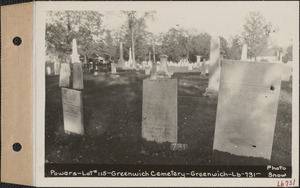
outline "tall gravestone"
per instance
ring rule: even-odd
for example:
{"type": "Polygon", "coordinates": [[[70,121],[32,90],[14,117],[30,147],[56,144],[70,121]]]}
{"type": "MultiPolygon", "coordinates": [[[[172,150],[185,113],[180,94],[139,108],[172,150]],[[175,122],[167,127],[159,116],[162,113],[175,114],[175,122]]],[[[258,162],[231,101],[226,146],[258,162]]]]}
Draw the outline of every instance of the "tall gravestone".
{"type": "Polygon", "coordinates": [[[70,85],[70,74],[71,76],[70,64],[68,63],[62,63],[61,65],[60,72],[59,87],[69,87],[70,85]]]}
{"type": "Polygon", "coordinates": [[[54,75],[59,75],[60,71],[60,64],[58,60],[56,59],[55,58],[54,65],[54,75]]]}
{"type": "Polygon", "coordinates": [[[150,141],[154,141],[158,143],[167,142],[177,142],[177,79],[159,79],[155,80],[147,79],[143,81],[143,98],[142,115],[143,113],[142,122],[142,136],[145,140],[150,141]]]}
{"type": "Polygon", "coordinates": [[[129,60],[128,61],[130,68],[133,68],[134,67],[132,57],[132,52],[130,47],[129,50],[129,60]]]}
{"type": "Polygon", "coordinates": [[[73,74],[73,89],[77,89],[81,90],[84,89],[83,81],[82,64],[80,61],[78,52],[77,51],[77,44],[76,39],[73,39],[72,44],[72,52],[71,59],[72,57],[73,74]]]}
{"type": "Polygon", "coordinates": [[[48,66],[46,67],[47,75],[51,75],[52,74],[51,71],[51,67],[48,66]]]}
{"type": "Polygon", "coordinates": [[[125,61],[123,57],[123,49],[122,42],[120,42],[120,59],[118,61],[117,67],[121,68],[121,69],[125,68],[125,61]]]}
{"type": "Polygon", "coordinates": [[[64,129],[66,133],[69,133],[84,134],[83,113],[83,112],[82,91],[74,90],[75,89],[62,88],[62,99],[63,107],[64,125],[64,129]]]}
{"type": "Polygon", "coordinates": [[[248,60],[247,59],[247,44],[244,44],[242,50],[241,60],[244,61],[248,60]]]}
{"type": "Polygon", "coordinates": [[[212,37],[211,42],[210,52],[209,69],[209,77],[208,86],[206,89],[206,93],[205,91],[204,96],[215,96],[217,95],[219,90],[220,74],[221,69],[220,64],[220,41],[219,37],[212,37]]]}
{"type": "Polygon", "coordinates": [[[214,141],[213,147],[214,153],[213,155],[215,160],[223,164],[242,165],[265,165],[270,161],[278,106],[281,84],[281,77],[282,65],[274,63],[265,63],[234,61],[223,61],[222,66],[220,88],[218,99],[217,114],[216,119],[214,141]]]}

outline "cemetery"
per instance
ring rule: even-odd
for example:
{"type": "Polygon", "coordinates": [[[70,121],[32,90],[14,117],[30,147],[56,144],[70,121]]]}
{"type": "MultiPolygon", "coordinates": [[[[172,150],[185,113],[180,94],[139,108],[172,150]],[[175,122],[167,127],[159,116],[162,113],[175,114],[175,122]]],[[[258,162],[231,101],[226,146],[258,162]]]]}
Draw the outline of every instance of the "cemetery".
{"type": "Polygon", "coordinates": [[[79,56],[79,44],[74,36],[72,40],[72,49],[65,61],[59,63],[57,59],[53,64],[45,63],[46,84],[45,135],[46,146],[45,157],[45,163],[127,164],[224,165],[280,165],[291,166],[292,116],[292,66],[282,63],[282,54],[273,62],[260,62],[250,58],[247,52],[247,44],[241,45],[241,53],[238,59],[224,58],[220,37],[212,36],[209,41],[209,51],[207,55],[198,54],[193,56],[194,60],[184,58],[175,62],[173,53],[162,53],[149,52],[148,59],[142,61],[136,60],[133,46],[125,50],[122,42],[118,42],[118,60],[98,58],[106,68],[100,68],[100,64],[94,62],[88,63],[79,56]]]}

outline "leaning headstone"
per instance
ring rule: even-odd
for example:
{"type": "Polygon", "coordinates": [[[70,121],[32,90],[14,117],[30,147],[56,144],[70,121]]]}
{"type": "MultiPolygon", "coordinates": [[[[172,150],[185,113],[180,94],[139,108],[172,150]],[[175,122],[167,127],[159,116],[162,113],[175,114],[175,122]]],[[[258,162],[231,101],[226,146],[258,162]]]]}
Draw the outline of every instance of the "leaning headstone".
{"type": "Polygon", "coordinates": [[[62,88],[62,97],[63,109],[64,125],[64,129],[66,133],[74,133],[82,135],[84,134],[83,113],[83,111],[82,92],[77,90],[65,88],[62,88]]]}
{"type": "Polygon", "coordinates": [[[147,79],[143,81],[143,98],[142,115],[143,113],[142,122],[142,136],[145,140],[150,141],[154,141],[158,143],[167,142],[177,142],[177,79],[161,79],[153,80],[147,79]]]}
{"type": "Polygon", "coordinates": [[[281,86],[281,73],[282,65],[273,63],[263,63],[235,61],[223,61],[222,66],[220,87],[218,101],[214,140],[213,148],[214,152],[214,159],[224,164],[241,165],[264,165],[270,162],[277,112],[278,104],[281,86]]]}
{"type": "Polygon", "coordinates": [[[242,50],[241,60],[244,61],[248,60],[247,59],[247,44],[244,44],[242,50]]]}
{"type": "Polygon", "coordinates": [[[70,68],[70,64],[68,63],[62,63],[61,66],[60,72],[59,87],[69,87],[70,85],[70,75],[71,73],[70,68]]]}
{"type": "Polygon", "coordinates": [[[78,89],[80,90],[84,89],[83,82],[82,64],[79,59],[79,55],[77,51],[77,44],[76,39],[73,39],[72,45],[73,44],[72,48],[72,52],[71,59],[72,57],[73,74],[73,87],[74,89],[78,89]]]}
{"type": "Polygon", "coordinates": [[[209,78],[208,87],[206,88],[206,92],[202,95],[211,97],[212,96],[217,96],[218,90],[219,90],[220,74],[220,68],[221,70],[220,63],[220,41],[219,37],[213,37],[211,40],[210,54],[209,69],[209,78]]]}

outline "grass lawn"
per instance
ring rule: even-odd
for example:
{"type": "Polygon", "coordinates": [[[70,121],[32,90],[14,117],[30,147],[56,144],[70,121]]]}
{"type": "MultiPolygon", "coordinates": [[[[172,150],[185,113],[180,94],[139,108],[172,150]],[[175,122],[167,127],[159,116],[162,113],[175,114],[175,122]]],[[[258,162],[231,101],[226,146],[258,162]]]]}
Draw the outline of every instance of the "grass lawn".
{"type": "MultiPolygon", "coordinates": [[[[46,163],[80,163],[103,164],[191,164],[204,165],[215,164],[212,160],[212,153],[217,104],[217,99],[209,98],[202,96],[208,84],[208,78],[198,73],[176,73],[171,77],[178,79],[178,143],[188,144],[188,149],[184,151],[170,151],[170,143],[158,144],[154,142],[148,142],[141,138],[142,106],[142,89],[143,79],[149,78],[142,71],[137,72],[123,72],[119,73],[119,77],[114,77],[109,73],[101,74],[96,77],[89,73],[84,74],[84,79],[83,104],[85,135],[66,135],[63,129],[63,114],[62,107],[61,90],[58,85],[59,81],[59,76],[50,76],[46,77],[46,110],[45,119],[46,163]]],[[[291,102],[292,88],[292,81],[288,82],[282,82],[275,132],[271,162],[274,165],[280,165],[291,166],[291,152],[292,106],[291,102]]]]}

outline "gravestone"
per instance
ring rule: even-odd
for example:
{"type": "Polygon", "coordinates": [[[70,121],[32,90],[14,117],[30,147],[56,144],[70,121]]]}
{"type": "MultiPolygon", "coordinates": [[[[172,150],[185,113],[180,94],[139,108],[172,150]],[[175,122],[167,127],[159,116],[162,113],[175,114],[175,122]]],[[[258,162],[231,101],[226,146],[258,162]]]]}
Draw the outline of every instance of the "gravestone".
{"type": "Polygon", "coordinates": [[[47,66],[46,68],[47,72],[47,75],[51,75],[51,67],[47,66]]]}
{"type": "Polygon", "coordinates": [[[74,89],[83,90],[84,88],[83,80],[82,65],[81,63],[74,63],[72,64],[73,66],[73,87],[74,89]]]}
{"type": "Polygon", "coordinates": [[[210,52],[209,69],[209,78],[208,87],[206,88],[206,92],[202,95],[211,97],[212,96],[217,96],[218,90],[219,90],[220,74],[221,67],[220,66],[220,41],[219,37],[212,37],[211,42],[210,52]]]}
{"type": "Polygon", "coordinates": [[[143,82],[143,101],[142,112],[143,116],[142,123],[142,137],[148,141],[154,141],[158,143],[167,142],[177,142],[177,79],[159,79],[155,80],[145,79],[143,82]]]}
{"type": "Polygon", "coordinates": [[[78,89],[80,90],[84,89],[83,82],[82,64],[79,59],[79,55],[77,51],[77,44],[76,39],[73,39],[72,44],[72,52],[71,56],[72,60],[73,74],[73,87],[74,89],[78,89]]]}
{"type": "Polygon", "coordinates": [[[125,68],[125,61],[123,57],[123,49],[122,42],[120,42],[120,60],[119,58],[117,66],[122,69],[125,68]]]}
{"type": "Polygon", "coordinates": [[[193,70],[193,65],[191,64],[188,65],[188,70],[191,71],[193,70]]]}
{"type": "Polygon", "coordinates": [[[112,74],[116,74],[116,64],[115,63],[111,63],[111,72],[112,74]]]}
{"type": "Polygon", "coordinates": [[[213,149],[214,151],[214,159],[224,164],[241,165],[264,165],[268,163],[271,157],[273,140],[281,85],[281,73],[282,65],[273,63],[265,63],[233,61],[223,61],[222,65],[220,89],[218,99],[217,111],[213,149]]]}
{"type": "Polygon", "coordinates": [[[241,59],[242,61],[246,61],[247,59],[247,44],[244,44],[242,50],[241,59]]]}
{"type": "Polygon", "coordinates": [[[54,75],[59,75],[60,71],[60,64],[56,59],[54,62],[54,75]]]}
{"type": "Polygon", "coordinates": [[[163,78],[170,78],[170,74],[171,75],[168,70],[167,61],[168,56],[164,54],[163,53],[160,57],[160,64],[161,65],[157,66],[157,76],[163,78]]]}
{"type": "Polygon", "coordinates": [[[200,63],[201,61],[201,56],[199,55],[195,56],[197,57],[197,63],[200,63]]]}
{"type": "Polygon", "coordinates": [[[60,72],[59,87],[69,87],[70,85],[70,75],[71,73],[70,68],[70,64],[68,63],[62,63],[61,66],[60,72]]]}
{"type": "Polygon", "coordinates": [[[151,69],[151,67],[146,67],[145,71],[145,75],[150,75],[151,69]]]}
{"type": "Polygon", "coordinates": [[[62,88],[62,97],[63,109],[64,125],[64,129],[66,133],[74,133],[82,135],[84,134],[83,114],[83,110],[82,93],[81,91],[66,88],[62,88]]]}

